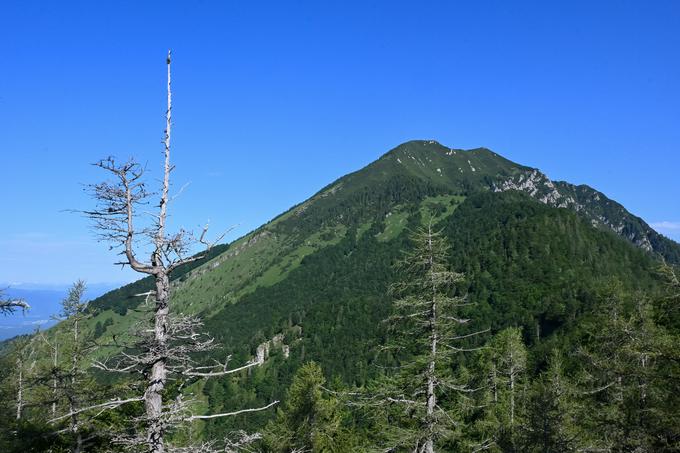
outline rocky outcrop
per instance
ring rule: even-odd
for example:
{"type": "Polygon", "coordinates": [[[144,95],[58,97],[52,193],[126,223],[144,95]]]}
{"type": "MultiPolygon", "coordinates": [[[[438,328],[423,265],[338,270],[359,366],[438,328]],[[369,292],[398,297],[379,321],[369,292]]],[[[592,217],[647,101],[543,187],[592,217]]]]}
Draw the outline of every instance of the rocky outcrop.
{"type": "Polygon", "coordinates": [[[625,238],[644,250],[649,251],[655,251],[649,238],[653,233],[651,229],[639,219],[629,214],[624,208],[590,187],[584,186],[575,186],[563,182],[555,183],[538,170],[532,169],[498,181],[494,183],[491,188],[494,192],[501,192],[511,190],[523,192],[540,202],[552,207],[572,209],[590,221],[593,226],[608,229],[625,238]]]}

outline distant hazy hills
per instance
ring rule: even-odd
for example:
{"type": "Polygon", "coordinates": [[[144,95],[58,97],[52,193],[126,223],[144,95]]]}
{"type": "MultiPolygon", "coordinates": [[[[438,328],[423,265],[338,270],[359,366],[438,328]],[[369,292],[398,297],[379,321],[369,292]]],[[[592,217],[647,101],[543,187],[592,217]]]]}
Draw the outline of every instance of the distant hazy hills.
{"type": "MultiPolygon", "coordinates": [[[[15,298],[22,298],[30,304],[31,309],[25,312],[20,311],[10,315],[0,317],[0,341],[18,335],[33,332],[37,328],[45,329],[57,323],[51,318],[59,312],[61,300],[67,295],[68,286],[62,285],[47,285],[29,284],[11,285],[7,284],[0,287],[6,288],[5,295],[15,298]]],[[[114,284],[95,284],[88,287],[87,297],[90,299],[98,297],[116,287],[114,284]]]]}

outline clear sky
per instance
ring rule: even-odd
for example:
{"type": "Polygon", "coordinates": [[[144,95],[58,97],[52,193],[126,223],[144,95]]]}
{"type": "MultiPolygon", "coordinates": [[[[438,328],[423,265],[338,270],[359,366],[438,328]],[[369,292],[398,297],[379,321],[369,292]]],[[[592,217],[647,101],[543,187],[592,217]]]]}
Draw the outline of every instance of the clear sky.
{"type": "Polygon", "coordinates": [[[234,235],[242,235],[346,173],[362,167],[396,145],[410,139],[435,139],[448,146],[463,148],[485,146],[517,162],[544,170],[551,178],[589,184],[618,201],[668,235],[680,240],[680,1],[457,2],[335,1],[47,2],[3,1],[0,10],[0,159],[3,213],[0,225],[0,282],[66,283],[82,277],[92,282],[125,282],[135,276],[112,267],[115,256],[94,239],[84,218],[63,211],[92,207],[81,186],[103,176],[88,164],[108,155],[137,156],[158,177],[164,114],[165,51],[173,49],[176,186],[191,182],[175,207],[175,223],[191,227],[210,219],[215,228],[239,225],[234,235]]]}

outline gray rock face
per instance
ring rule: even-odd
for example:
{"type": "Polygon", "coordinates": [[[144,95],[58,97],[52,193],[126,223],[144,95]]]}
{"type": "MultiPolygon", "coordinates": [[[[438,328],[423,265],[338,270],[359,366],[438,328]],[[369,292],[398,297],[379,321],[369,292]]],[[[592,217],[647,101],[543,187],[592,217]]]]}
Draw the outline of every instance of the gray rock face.
{"type": "Polygon", "coordinates": [[[494,183],[491,188],[495,192],[514,190],[523,192],[540,202],[553,207],[571,209],[589,220],[594,227],[608,229],[625,238],[644,250],[650,252],[655,251],[650,239],[655,233],[645,222],[629,213],[620,205],[588,186],[576,186],[563,182],[553,182],[547,176],[536,169],[532,169],[494,183]]]}

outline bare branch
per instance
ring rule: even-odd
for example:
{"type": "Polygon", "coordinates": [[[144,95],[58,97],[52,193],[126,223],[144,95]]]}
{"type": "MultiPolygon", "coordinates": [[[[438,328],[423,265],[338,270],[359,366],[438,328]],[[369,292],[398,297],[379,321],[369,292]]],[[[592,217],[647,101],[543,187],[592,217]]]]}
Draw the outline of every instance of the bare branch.
{"type": "Polygon", "coordinates": [[[209,415],[193,415],[185,419],[185,421],[190,421],[202,419],[209,419],[222,417],[226,417],[238,415],[243,413],[247,413],[260,411],[268,409],[279,403],[279,401],[277,400],[265,406],[257,408],[252,408],[244,409],[232,412],[224,413],[209,415]]]}
{"type": "Polygon", "coordinates": [[[446,339],[449,340],[458,340],[475,336],[485,333],[489,332],[491,330],[488,328],[483,330],[474,332],[469,334],[454,336],[446,339]]]}
{"type": "Polygon", "coordinates": [[[445,344],[442,345],[456,352],[468,352],[479,351],[487,348],[485,347],[487,346],[483,346],[472,348],[462,348],[449,345],[445,344]]]}
{"type": "Polygon", "coordinates": [[[3,300],[0,300],[0,313],[12,313],[15,309],[20,308],[24,311],[30,309],[30,305],[22,299],[7,299],[3,300]]]}
{"type": "Polygon", "coordinates": [[[47,422],[49,423],[53,423],[63,419],[68,418],[74,415],[91,410],[104,408],[107,409],[113,409],[125,404],[132,402],[143,401],[145,397],[138,397],[122,400],[118,399],[95,405],[82,408],[52,419],[47,422]]]}
{"type": "Polygon", "coordinates": [[[264,359],[257,358],[240,367],[232,369],[227,369],[228,359],[224,364],[219,364],[209,367],[201,367],[189,368],[181,373],[188,376],[212,377],[223,376],[235,373],[257,366],[264,364],[264,359]],[[221,368],[221,370],[217,371],[202,372],[197,370],[206,368],[221,368]]]}
{"type": "Polygon", "coordinates": [[[173,201],[180,196],[184,191],[190,184],[190,182],[188,182],[184,184],[176,194],[171,197],[171,201],[173,201]]]}

